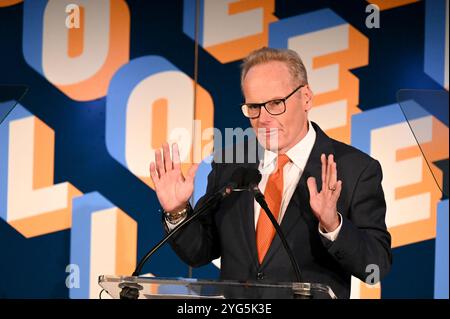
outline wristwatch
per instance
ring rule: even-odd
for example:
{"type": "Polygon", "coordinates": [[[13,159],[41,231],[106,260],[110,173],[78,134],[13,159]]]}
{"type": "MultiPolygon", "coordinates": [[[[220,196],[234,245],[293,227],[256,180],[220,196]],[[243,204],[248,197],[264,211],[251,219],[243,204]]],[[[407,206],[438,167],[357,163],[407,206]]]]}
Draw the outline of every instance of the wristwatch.
{"type": "Polygon", "coordinates": [[[165,220],[171,224],[175,225],[181,220],[187,216],[187,215],[189,204],[184,208],[184,209],[176,213],[169,213],[165,211],[164,212],[165,220]]]}

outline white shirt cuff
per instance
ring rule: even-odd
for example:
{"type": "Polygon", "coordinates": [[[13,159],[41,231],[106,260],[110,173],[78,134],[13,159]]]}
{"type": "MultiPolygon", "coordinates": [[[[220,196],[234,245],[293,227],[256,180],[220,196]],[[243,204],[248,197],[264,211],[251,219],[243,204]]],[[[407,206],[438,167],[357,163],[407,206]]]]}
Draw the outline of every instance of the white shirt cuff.
{"type": "Polygon", "coordinates": [[[335,241],[338,236],[339,233],[342,225],[343,220],[342,215],[338,212],[339,217],[340,219],[340,223],[339,225],[334,231],[327,233],[322,232],[320,224],[319,223],[318,229],[319,233],[324,237],[333,242],[334,241],[335,241]]]}
{"type": "Polygon", "coordinates": [[[173,230],[175,228],[183,221],[186,219],[186,216],[182,218],[175,224],[173,224],[169,223],[166,219],[165,222],[167,226],[167,228],[169,232],[173,230]]]}

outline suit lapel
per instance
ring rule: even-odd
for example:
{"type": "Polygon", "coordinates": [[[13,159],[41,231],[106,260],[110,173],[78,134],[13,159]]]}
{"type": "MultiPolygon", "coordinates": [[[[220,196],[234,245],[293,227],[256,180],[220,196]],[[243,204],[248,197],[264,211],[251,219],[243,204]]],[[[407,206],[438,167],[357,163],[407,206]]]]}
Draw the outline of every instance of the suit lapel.
{"type": "Polygon", "coordinates": [[[252,261],[254,262],[257,267],[258,263],[256,241],[255,223],[254,216],[254,198],[251,192],[246,191],[241,193],[240,207],[240,211],[244,212],[243,216],[242,229],[246,243],[250,252],[252,261]]]}
{"type": "MultiPolygon", "coordinates": [[[[252,260],[255,264],[255,266],[258,266],[257,250],[256,245],[256,234],[255,230],[254,209],[254,197],[252,193],[248,191],[244,191],[240,193],[239,207],[239,211],[243,213],[241,227],[245,241],[248,247],[252,260]]],[[[259,162],[255,164],[251,163],[253,164],[248,164],[247,168],[253,168],[258,169],[259,162]]]]}
{"type": "MultiPolygon", "coordinates": [[[[316,140],[301,177],[292,196],[285,213],[282,221],[280,227],[288,242],[289,233],[294,229],[294,227],[299,221],[302,216],[307,216],[306,213],[310,212],[309,203],[309,191],[307,185],[307,180],[310,176],[315,177],[318,189],[319,191],[322,187],[321,174],[321,164],[320,157],[322,153],[327,154],[335,154],[330,139],[315,123],[311,122],[316,132],[316,140]]],[[[284,247],[280,247],[281,241],[278,235],[276,234],[262,264],[263,266],[270,261],[279,249],[284,249],[284,247]]],[[[255,241],[255,248],[256,246],[256,239],[255,241]]],[[[311,218],[315,218],[313,215],[311,218]]]]}

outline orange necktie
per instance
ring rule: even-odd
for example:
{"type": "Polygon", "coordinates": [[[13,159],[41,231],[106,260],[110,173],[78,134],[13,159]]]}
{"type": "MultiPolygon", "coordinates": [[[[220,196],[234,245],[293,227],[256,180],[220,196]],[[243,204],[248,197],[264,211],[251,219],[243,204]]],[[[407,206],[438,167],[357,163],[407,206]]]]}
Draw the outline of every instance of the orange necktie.
{"type": "MultiPolygon", "coordinates": [[[[269,177],[264,194],[267,204],[277,221],[281,207],[281,205],[283,190],[283,168],[290,160],[286,154],[278,155],[277,165],[276,169],[269,177]]],[[[261,264],[270,246],[275,234],[275,229],[263,209],[261,208],[256,229],[256,238],[259,262],[261,264]]]]}

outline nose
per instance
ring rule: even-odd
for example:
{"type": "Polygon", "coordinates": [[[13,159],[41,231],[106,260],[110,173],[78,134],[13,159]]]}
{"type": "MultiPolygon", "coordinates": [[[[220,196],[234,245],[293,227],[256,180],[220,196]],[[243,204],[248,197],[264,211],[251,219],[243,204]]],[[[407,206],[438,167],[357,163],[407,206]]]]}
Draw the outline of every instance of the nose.
{"type": "Polygon", "coordinates": [[[269,122],[272,117],[270,113],[268,113],[268,112],[263,106],[260,111],[259,121],[264,123],[265,122],[269,122]]]}

